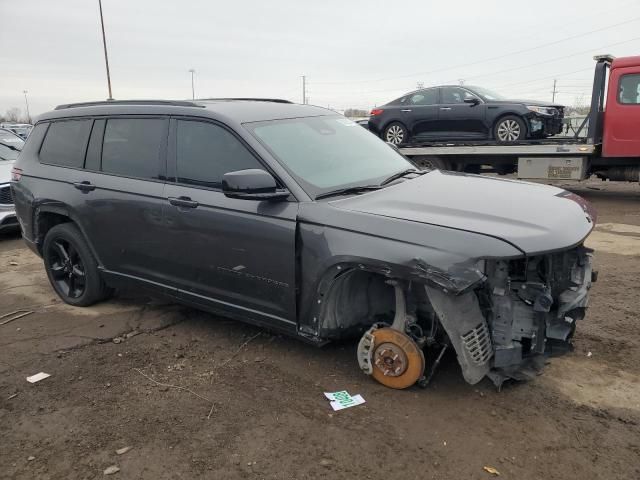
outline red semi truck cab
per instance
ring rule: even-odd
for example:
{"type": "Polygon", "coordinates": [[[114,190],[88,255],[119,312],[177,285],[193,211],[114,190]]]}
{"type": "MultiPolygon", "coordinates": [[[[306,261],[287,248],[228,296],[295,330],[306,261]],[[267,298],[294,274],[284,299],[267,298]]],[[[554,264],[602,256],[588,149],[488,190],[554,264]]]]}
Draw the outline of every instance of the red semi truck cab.
{"type": "Polygon", "coordinates": [[[640,56],[614,58],[610,66],[608,87],[603,122],[602,157],[640,157],[640,56]]]}

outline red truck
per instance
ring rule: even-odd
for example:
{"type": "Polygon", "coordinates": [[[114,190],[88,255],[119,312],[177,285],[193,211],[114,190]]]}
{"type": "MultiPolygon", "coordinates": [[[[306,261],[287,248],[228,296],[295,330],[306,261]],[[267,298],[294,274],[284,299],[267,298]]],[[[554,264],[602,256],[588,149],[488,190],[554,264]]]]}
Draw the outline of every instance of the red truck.
{"type": "Polygon", "coordinates": [[[640,56],[615,58],[609,55],[594,56],[596,63],[590,109],[589,113],[573,136],[558,136],[543,140],[524,141],[517,144],[501,145],[489,142],[475,143],[427,143],[403,147],[400,151],[420,166],[472,172],[496,172],[501,174],[516,173],[518,177],[524,179],[581,180],[593,175],[613,181],[640,181],[640,56]]]}

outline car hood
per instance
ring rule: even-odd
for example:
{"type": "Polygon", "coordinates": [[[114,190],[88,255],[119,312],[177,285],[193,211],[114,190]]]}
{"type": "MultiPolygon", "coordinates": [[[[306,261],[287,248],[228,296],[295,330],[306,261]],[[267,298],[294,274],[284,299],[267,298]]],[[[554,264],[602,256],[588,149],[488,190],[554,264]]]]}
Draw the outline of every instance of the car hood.
{"type": "Polygon", "coordinates": [[[10,182],[11,176],[11,171],[14,161],[0,160],[0,184],[2,184],[10,182]]]}
{"type": "Polygon", "coordinates": [[[581,243],[592,230],[595,220],[595,213],[584,199],[561,189],[539,184],[435,170],[416,178],[364,194],[329,202],[332,207],[348,211],[434,225],[486,235],[503,240],[528,255],[544,253],[564,249],[581,243]]]}

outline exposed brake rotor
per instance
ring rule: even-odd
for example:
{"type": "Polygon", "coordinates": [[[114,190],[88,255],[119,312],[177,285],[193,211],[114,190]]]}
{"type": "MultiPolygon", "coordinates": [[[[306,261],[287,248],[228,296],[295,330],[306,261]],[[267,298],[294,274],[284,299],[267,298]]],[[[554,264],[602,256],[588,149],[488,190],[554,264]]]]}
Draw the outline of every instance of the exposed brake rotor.
{"type": "Polygon", "coordinates": [[[417,382],[423,375],[425,368],[425,361],[423,352],[417,345],[414,340],[404,333],[394,329],[385,327],[373,330],[370,334],[373,338],[373,350],[371,354],[371,375],[379,382],[388,387],[398,389],[408,388],[417,382]]]}

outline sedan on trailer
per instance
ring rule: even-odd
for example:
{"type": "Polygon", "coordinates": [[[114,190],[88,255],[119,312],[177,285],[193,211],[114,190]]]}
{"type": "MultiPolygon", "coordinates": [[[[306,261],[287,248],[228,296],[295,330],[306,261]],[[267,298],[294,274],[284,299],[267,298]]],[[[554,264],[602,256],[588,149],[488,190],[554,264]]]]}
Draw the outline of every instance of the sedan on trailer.
{"type": "Polygon", "coordinates": [[[562,131],[564,112],[564,106],[537,101],[519,100],[511,100],[484,88],[469,86],[439,86],[413,91],[371,111],[368,126],[370,130],[387,142],[397,145],[402,144],[439,141],[463,141],[492,140],[502,143],[512,143],[529,139],[538,139],[557,134],[562,131]]]}

